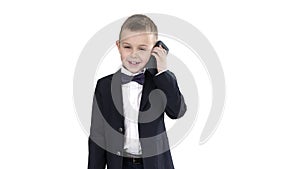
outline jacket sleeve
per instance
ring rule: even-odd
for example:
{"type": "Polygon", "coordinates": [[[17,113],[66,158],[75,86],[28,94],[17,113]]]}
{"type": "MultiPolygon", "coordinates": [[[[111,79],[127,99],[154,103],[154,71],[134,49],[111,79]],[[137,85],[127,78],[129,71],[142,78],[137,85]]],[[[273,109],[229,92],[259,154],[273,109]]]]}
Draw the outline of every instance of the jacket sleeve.
{"type": "Polygon", "coordinates": [[[179,89],[175,75],[170,71],[168,70],[161,73],[153,78],[154,82],[158,89],[162,90],[166,96],[167,101],[165,111],[168,116],[172,119],[176,119],[182,117],[185,113],[187,109],[187,107],[185,103],[184,98],[179,89]]]}
{"type": "Polygon", "coordinates": [[[105,169],[106,161],[106,152],[104,148],[102,148],[106,146],[105,145],[104,128],[103,117],[101,113],[101,96],[98,81],[96,87],[94,94],[92,108],[92,115],[91,120],[90,135],[88,141],[89,152],[88,163],[88,169],[105,169]]]}

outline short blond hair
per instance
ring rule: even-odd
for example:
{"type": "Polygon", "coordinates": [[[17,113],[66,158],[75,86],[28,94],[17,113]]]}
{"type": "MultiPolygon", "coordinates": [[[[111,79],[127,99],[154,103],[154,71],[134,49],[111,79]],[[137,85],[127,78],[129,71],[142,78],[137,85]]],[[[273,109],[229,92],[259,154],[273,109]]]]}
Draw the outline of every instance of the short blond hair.
{"type": "Polygon", "coordinates": [[[121,35],[124,30],[128,30],[132,31],[143,32],[154,33],[154,34],[157,38],[158,34],[158,30],[156,25],[148,16],[141,14],[136,14],[127,18],[123,24],[120,31],[119,36],[119,40],[121,40],[121,35]]]}

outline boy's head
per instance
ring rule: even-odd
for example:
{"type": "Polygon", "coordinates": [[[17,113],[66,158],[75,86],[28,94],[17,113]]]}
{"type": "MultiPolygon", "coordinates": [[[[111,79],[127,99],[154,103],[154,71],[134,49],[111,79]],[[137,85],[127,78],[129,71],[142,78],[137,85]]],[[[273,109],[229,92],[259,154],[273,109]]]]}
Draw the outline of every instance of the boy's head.
{"type": "Polygon", "coordinates": [[[119,35],[119,39],[116,43],[118,49],[121,56],[121,60],[124,67],[131,72],[134,73],[138,72],[145,67],[151,55],[151,51],[157,40],[158,34],[157,27],[152,20],[148,17],[140,14],[136,14],[129,17],[123,24],[119,35]]]}

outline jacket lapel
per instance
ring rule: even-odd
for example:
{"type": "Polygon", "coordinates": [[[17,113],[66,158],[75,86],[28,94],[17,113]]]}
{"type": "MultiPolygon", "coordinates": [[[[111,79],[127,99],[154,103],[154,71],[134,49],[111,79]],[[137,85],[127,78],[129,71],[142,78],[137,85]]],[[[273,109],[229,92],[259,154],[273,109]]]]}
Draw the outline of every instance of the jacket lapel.
{"type": "Polygon", "coordinates": [[[148,101],[149,94],[154,87],[153,88],[153,83],[151,82],[153,77],[152,73],[150,73],[148,69],[146,69],[145,74],[145,79],[142,91],[142,96],[140,104],[140,109],[138,110],[142,111],[146,108],[144,107],[148,104],[146,104],[148,101]]]}
{"type": "MultiPolygon", "coordinates": [[[[121,79],[121,69],[120,69],[113,75],[111,85],[111,92],[114,106],[115,106],[117,110],[122,116],[124,115],[123,104],[122,88],[121,79]]],[[[109,90],[108,88],[107,90],[109,90]]]]}

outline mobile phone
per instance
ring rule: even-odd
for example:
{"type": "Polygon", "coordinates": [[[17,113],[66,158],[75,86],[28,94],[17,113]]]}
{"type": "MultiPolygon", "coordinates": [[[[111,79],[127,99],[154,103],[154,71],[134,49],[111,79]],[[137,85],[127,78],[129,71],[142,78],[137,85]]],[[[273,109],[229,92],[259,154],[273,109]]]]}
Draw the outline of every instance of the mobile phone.
{"type": "MultiPolygon", "coordinates": [[[[151,55],[149,60],[147,64],[146,65],[147,68],[153,69],[157,69],[157,65],[155,57],[151,55]]],[[[159,41],[161,40],[157,41],[153,48],[155,47],[159,47],[161,45],[163,49],[164,49],[168,52],[167,53],[169,52],[169,48],[161,41],[159,41]]]]}

